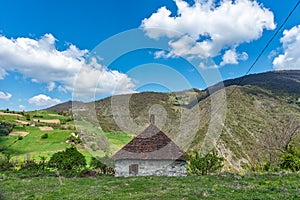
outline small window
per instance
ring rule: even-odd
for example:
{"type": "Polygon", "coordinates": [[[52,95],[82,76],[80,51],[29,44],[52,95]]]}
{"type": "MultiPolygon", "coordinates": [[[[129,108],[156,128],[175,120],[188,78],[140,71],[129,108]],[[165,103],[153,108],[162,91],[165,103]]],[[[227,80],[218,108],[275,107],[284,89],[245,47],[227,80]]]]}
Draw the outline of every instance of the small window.
{"type": "Polygon", "coordinates": [[[138,164],[132,164],[130,165],[129,166],[129,174],[132,175],[137,175],[138,173],[138,164]]]}

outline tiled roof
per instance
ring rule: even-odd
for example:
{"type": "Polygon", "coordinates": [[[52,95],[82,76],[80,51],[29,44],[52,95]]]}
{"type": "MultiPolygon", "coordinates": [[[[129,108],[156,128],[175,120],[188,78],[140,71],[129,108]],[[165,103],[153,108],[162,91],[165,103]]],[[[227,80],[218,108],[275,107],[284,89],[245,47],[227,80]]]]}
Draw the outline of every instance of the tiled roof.
{"type": "Polygon", "coordinates": [[[153,160],[184,160],[183,155],[184,151],[178,146],[164,133],[153,124],[150,124],[145,130],[133,139],[121,149],[112,156],[114,160],[132,159],[153,160]]]}

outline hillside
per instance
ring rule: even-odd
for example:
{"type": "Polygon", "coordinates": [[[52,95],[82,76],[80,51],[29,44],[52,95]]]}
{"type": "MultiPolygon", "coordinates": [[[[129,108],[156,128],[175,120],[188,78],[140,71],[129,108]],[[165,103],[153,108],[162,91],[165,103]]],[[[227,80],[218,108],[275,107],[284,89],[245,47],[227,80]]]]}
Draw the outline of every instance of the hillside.
{"type": "Polygon", "coordinates": [[[123,133],[119,133],[117,138],[115,134],[107,132],[100,131],[88,122],[84,121],[78,122],[75,130],[75,125],[72,116],[64,115],[55,111],[46,111],[48,110],[25,112],[7,111],[0,111],[0,157],[3,156],[1,153],[12,156],[13,159],[17,159],[19,161],[30,158],[32,159],[39,160],[43,157],[49,158],[55,152],[64,150],[66,147],[70,147],[72,145],[76,145],[79,149],[88,159],[92,156],[104,156],[108,151],[108,146],[114,151],[120,148],[123,144],[128,142],[131,138],[123,133]],[[92,140],[90,146],[86,146],[81,143],[80,140],[92,140]],[[76,138],[77,133],[84,134],[78,141],[76,138]],[[95,133],[97,135],[91,135],[95,133]]]}
{"type": "MultiPolygon", "coordinates": [[[[277,146],[282,149],[282,146],[272,138],[279,138],[277,134],[284,132],[283,128],[297,124],[300,124],[300,70],[293,71],[280,71],[249,75],[245,77],[224,81],[225,88],[222,89],[219,83],[207,89],[202,91],[195,89],[173,93],[164,93],[146,92],[127,95],[121,95],[107,98],[94,102],[78,105],[73,112],[75,119],[81,121],[89,121],[99,128],[106,132],[115,132],[124,131],[129,135],[133,135],[142,131],[148,124],[150,114],[155,114],[157,126],[170,136],[173,140],[186,150],[193,149],[197,149],[201,150],[212,118],[211,111],[212,108],[211,103],[217,99],[223,100],[219,96],[225,91],[227,95],[226,104],[226,117],[224,122],[224,126],[220,133],[220,138],[216,142],[216,151],[226,159],[226,168],[229,170],[239,170],[254,166],[262,160],[271,161],[278,159],[276,150],[272,151],[271,146],[277,146]],[[192,132],[196,129],[196,135],[192,132]]],[[[300,145],[296,136],[291,143],[295,145],[300,145]]],[[[70,101],[65,108],[70,109],[70,101]]],[[[58,106],[49,109],[57,110],[58,106]]],[[[63,104],[58,107],[64,107],[63,104]]]]}

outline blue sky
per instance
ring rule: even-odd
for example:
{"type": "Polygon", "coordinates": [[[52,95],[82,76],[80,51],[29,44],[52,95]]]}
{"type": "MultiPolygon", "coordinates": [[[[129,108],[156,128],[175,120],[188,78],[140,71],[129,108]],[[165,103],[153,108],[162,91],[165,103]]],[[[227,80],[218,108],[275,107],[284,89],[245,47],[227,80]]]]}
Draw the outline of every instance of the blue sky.
{"type": "MultiPolygon", "coordinates": [[[[215,82],[244,75],[257,56],[298,1],[267,0],[249,1],[250,0],[223,1],[145,0],[116,1],[80,0],[48,0],[40,1],[36,0],[18,1],[1,1],[0,12],[0,109],[23,110],[41,109],[55,104],[73,99],[87,101],[101,98],[116,94],[144,91],[170,91],[187,89],[192,87],[203,89],[215,82]]],[[[300,26],[300,8],[298,7],[250,73],[255,73],[274,70],[299,69],[300,63],[300,26]]]]}

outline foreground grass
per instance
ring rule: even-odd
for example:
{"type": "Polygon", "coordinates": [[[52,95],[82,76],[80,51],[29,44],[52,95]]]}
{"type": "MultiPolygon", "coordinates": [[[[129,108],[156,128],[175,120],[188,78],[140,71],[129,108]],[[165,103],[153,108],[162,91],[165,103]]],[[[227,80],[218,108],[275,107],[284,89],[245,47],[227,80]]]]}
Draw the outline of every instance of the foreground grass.
{"type": "Polygon", "coordinates": [[[19,175],[11,173],[0,175],[0,198],[7,199],[300,199],[300,174],[250,174],[246,175],[226,174],[203,176],[173,177],[130,177],[126,178],[122,177],[105,176],[82,178],[69,178],[45,177],[23,178],[19,175]]]}

